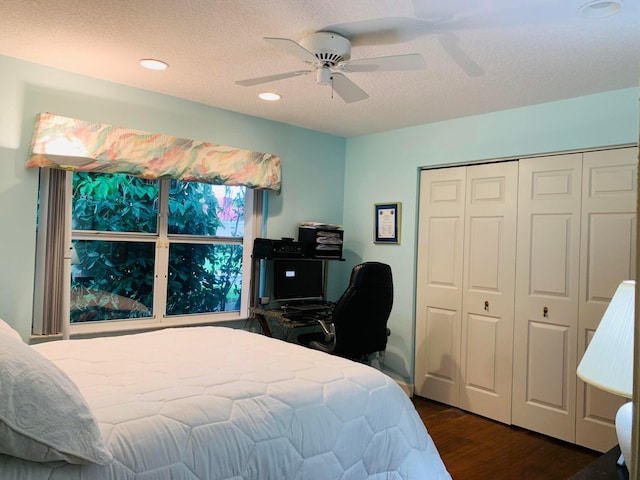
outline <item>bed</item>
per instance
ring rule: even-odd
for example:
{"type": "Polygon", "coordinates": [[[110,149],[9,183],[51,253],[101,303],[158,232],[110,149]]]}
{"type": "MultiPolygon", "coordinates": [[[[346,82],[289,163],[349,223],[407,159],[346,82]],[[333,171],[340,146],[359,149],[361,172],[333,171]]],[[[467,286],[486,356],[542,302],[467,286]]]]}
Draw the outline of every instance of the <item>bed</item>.
{"type": "Polygon", "coordinates": [[[450,479],[442,460],[409,398],[392,379],[371,367],[250,332],[223,327],[175,328],[116,337],[59,341],[29,346],[5,322],[0,334],[0,478],[37,480],[218,479],[312,479],[450,479]]]}

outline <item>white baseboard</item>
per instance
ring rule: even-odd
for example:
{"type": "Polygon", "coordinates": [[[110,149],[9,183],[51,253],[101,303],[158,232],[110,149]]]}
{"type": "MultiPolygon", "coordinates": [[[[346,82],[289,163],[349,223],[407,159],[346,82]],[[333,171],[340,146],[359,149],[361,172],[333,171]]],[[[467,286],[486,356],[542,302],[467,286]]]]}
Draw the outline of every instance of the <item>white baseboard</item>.
{"type": "Polygon", "coordinates": [[[397,383],[402,389],[409,397],[412,397],[414,393],[414,385],[412,384],[407,384],[403,382],[399,381],[396,380],[397,383]]]}
{"type": "Polygon", "coordinates": [[[393,379],[409,397],[412,397],[414,392],[414,384],[408,384],[403,381],[399,375],[392,371],[388,369],[384,369],[384,364],[379,361],[379,358],[376,358],[374,362],[370,365],[380,370],[387,375],[393,379]]]}

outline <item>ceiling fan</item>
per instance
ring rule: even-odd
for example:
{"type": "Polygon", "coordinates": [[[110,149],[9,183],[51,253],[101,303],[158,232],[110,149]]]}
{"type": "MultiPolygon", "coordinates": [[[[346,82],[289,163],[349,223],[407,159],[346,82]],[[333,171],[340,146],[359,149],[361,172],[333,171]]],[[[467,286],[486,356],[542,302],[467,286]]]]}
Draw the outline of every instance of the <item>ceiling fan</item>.
{"type": "Polygon", "coordinates": [[[416,70],[427,68],[424,60],[420,54],[408,54],[360,59],[351,60],[351,42],[345,37],[333,32],[316,32],[304,38],[298,43],[290,39],[265,37],[264,40],[276,47],[304,61],[307,65],[307,69],[237,81],[235,83],[241,86],[252,86],[316,72],[316,83],[323,85],[331,85],[334,91],[348,104],[366,99],[370,96],[343,73],[385,71],[416,70]]]}

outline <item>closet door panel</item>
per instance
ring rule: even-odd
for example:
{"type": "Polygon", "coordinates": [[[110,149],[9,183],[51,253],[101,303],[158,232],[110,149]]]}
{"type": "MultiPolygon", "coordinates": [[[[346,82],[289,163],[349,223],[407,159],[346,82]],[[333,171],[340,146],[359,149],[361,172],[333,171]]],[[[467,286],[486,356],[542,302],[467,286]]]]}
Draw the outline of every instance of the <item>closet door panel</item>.
{"type": "Polygon", "coordinates": [[[520,160],[518,211],[518,242],[514,336],[513,423],[528,429],[573,442],[575,438],[575,408],[577,329],[579,278],[581,178],[582,154],[571,154],[520,160]]]}
{"type": "Polygon", "coordinates": [[[530,247],[530,257],[527,267],[530,272],[530,286],[529,295],[538,297],[549,296],[559,298],[565,298],[570,297],[571,255],[577,255],[577,251],[572,248],[571,237],[573,224],[575,220],[573,214],[555,214],[545,213],[540,215],[536,214],[531,215],[530,237],[529,241],[530,247]]]}
{"type": "MultiPolygon", "coordinates": [[[[608,305],[612,294],[623,279],[634,279],[632,271],[634,265],[635,251],[635,213],[629,212],[627,213],[595,213],[585,215],[586,241],[587,250],[584,254],[586,261],[585,269],[586,273],[586,294],[585,301],[590,302],[604,302],[608,305]]],[[[617,205],[618,210],[623,205],[617,205]]]]}
{"type": "MultiPolygon", "coordinates": [[[[582,235],[581,271],[583,280],[580,289],[578,353],[578,361],[582,356],[619,283],[624,280],[635,278],[636,208],[637,184],[637,148],[628,148],[585,153],[583,166],[582,235]]],[[[606,451],[617,443],[615,431],[615,415],[619,406],[626,400],[578,381],[576,423],[576,443],[598,451],[606,451]]]]}
{"type": "Polygon", "coordinates": [[[468,167],[465,218],[465,238],[461,359],[460,408],[507,423],[511,422],[512,349],[513,333],[515,257],[517,199],[517,177],[518,165],[516,161],[468,167]]]}
{"type": "Polygon", "coordinates": [[[431,287],[440,289],[441,300],[444,304],[455,305],[459,300],[460,276],[457,270],[461,267],[457,241],[462,235],[463,228],[462,219],[454,217],[433,217],[428,220],[428,234],[427,243],[430,249],[426,252],[428,259],[426,264],[427,274],[426,284],[431,287]]]}
{"type": "Polygon", "coordinates": [[[445,389],[443,395],[457,381],[458,371],[457,364],[452,356],[452,352],[457,352],[459,312],[452,310],[431,307],[427,307],[426,322],[426,353],[425,375],[430,383],[435,385],[434,390],[438,391],[445,389]]]}
{"type": "Polygon", "coordinates": [[[468,361],[466,371],[466,388],[474,390],[491,395],[498,395],[498,379],[496,374],[497,364],[496,351],[498,347],[498,320],[490,317],[470,314],[468,318],[467,327],[467,358],[474,360],[468,361]]]}
{"type": "Polygon", "coordinates": [[[501,237],[503,226],[503,219],[499,217],[474,217],[469,220],[469,240],[468,289],[476,291],[498,292],[500,287],[500,257],[502,244],[501,237]]]}
{"type": "Polygon", "coordinates": [[[527,392],[526,399],[528,404],[536,406],[540,408],[553,410],[561,414],[565,414],[568,408],[568,391],[566,387],[571,370],[568,364],[569,340],[569,328],[561,325],[531,321],[528,325],[527,362],[527,392]]]}
{"type": "Polygon", "coordinates": [[[416,289],[416,335],[415,390],[418,395],[455,406],[459,403],[460,344],[462,295],[462,273],[466,176],[466,167],[457,167],[437,170],[426,170],[421,173],[420,192],[418,246],[418,263],[416,289]]]}

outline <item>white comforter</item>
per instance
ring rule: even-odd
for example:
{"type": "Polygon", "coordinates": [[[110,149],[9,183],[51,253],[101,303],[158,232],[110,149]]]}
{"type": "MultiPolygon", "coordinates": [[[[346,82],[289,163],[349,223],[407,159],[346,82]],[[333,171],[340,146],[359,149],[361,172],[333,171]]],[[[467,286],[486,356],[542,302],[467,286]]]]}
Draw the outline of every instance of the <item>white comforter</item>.
{"type": "Polygon", "coordinates": [[[390,378],[370,367],[256,334],[220,327],[203,327],[165,330],[121,337],[50,342],[32,347],[61,367],[79,387],[94,414],[115,461],[106,466],[39,463],[16,460],[2,466],[1,478],[102,480],[153,479],[301,479],[446,479],[450,478],[429,435],[407,396],[390,378]]]}

